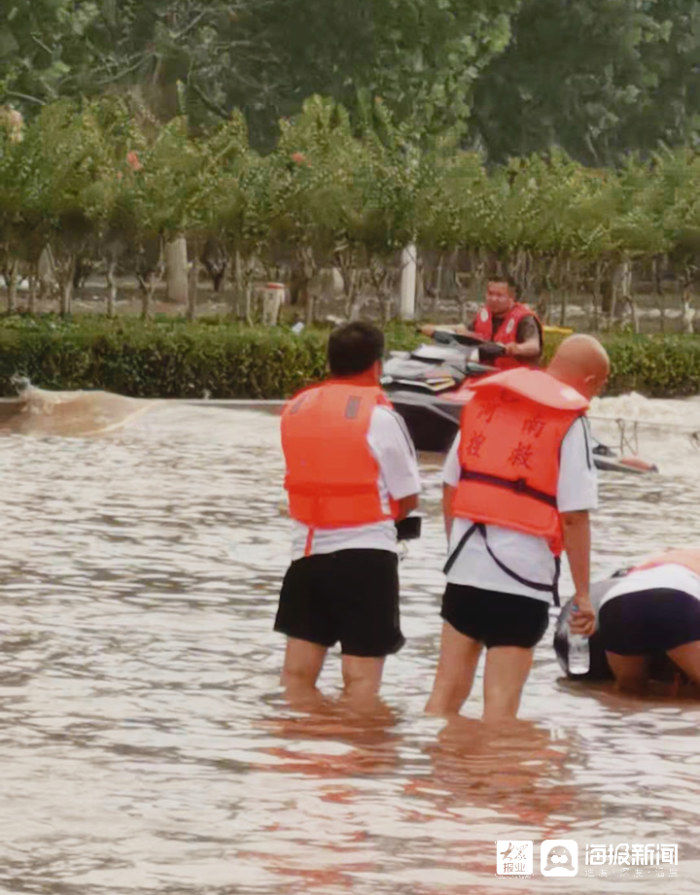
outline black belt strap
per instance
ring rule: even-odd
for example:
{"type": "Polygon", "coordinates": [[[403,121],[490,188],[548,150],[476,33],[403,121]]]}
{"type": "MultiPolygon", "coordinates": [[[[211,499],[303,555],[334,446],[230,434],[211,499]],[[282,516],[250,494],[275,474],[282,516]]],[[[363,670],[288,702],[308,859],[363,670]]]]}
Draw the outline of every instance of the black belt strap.
{"type": "Polygon", "coordinates": [[[482,537],[488,553],[497,566],[510,577],[522,584],[538,591],[552,593],[555,605],[560,606],[558,590],[558,585],[560,573],[560,558],[555,556],[555,575],[552,585],[532,581],[518,574],[511,569],[496,556],[488,543],[486,527],[483,523],[474,523],[464,534],[455,548],[448,558],[443,569],[444,573],[448,574],[467,542],[474,532],[478,530],[482,537]]]}
{"type": "Polygon", "coordinates": [[[465,545],[474,532],[478,528],[477,524],[473,524],[464,534],[453,551],[448,558],[443,568],[444,574],[448,574],[465,545]]]}
{"type": "Polygon", "coordinates": [[[460,479],[465,480],[469,480],[501,487],[533,498],[551,506],[557,509],[557,501],[555,496],[530,486],[524,478],[512,480],[489,474],[474,471],[461,467],[460,479]]]}

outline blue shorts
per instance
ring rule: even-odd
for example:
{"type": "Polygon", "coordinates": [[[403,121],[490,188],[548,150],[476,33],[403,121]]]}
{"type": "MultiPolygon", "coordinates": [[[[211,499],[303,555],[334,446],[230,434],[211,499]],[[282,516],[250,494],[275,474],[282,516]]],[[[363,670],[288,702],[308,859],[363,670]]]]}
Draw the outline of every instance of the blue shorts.
{"type": "Polygon", "coordinates": [[[669,588],[653,588],[617,596],[604,603],[599,612],[599,627],[602,646],[607,651],[621,655],[641,655],[656,652],[663,652],[700,639],[700,600],[685,592],[669,588]]]}

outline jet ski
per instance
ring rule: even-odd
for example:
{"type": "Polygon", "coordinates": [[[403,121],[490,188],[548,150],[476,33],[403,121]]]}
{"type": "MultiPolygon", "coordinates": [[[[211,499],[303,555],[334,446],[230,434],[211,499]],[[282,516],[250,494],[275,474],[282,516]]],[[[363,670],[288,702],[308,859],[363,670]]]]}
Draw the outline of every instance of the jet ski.
{"type": "MultiPolygon", "coordinates": [[[[443,452],[447,451],[456,434],[462,407],[471,394],[467,391],[461,392],[460,387],[468,380],[496,372],[496,368],[479,361],[478,338],[436,329],[432,344],[422,344],[410,352],[393,351],[384,363],[381,385],[397,411],[404,418],[417,450],[443,452]]],[[[501,351],[501,347],[491,343],[501,351]]]]}
{"type": "MultiPolygon", "coordinates": [[[[497,368],[483,361],[493,360],[505,353],[501,344],[484,340],[474,334],[455,333],[447,330],[435,330],[432,344],[422,344],[412,351],[393,351],[384,363],[381,384],[396,410],[404,419],[415,446],[418,451],[446,452],[457,434],[462,408],[473,394],[468,386],[470,380],[497,372],[497,368]]],[[[595,464],[598,469],[635,473],[645,473],[658,471],[656,466],[637,457],[621,457],[612,448],[596,440],[593,450],[595,464]]]]}
{"type": "MultiPolygon", "coordinates": [[[[584,674],[572,674],[568,668],[569,632],[569,619],[572,611],[573,597],[563,604],[555,628],[553,647],[562,670],[569,679],[594,681],[611,680],[613,676],[607,661],[598,629],[589,639],[590,669],[584,674]]],[[[676,668],[665,653],[661,651],[650,657],[649,673],[651,678],[660,681],[673,681],[676,668]]],[[[591,602],[597,616],[603,596],[615,583],[630,570],[625,569],[617,572],[609,578],[592,584],[590,590],[591,602]]]]}

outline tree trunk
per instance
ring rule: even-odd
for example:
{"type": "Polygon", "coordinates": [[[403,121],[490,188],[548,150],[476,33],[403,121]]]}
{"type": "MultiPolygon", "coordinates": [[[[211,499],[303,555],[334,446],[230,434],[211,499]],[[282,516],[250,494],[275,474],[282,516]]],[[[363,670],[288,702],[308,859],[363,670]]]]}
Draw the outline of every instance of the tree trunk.
{"type": "Polygon", "coordinates": [[[32,264],[29,275],[28,311],[29,314],[34,315],[36,312],[36,307],[37,291],[39,279],[38,272],[38,265],[32,264]]]}
{"type": "Polygon", "coordinates": [[[77,254],[71,253],[65,262],[61,263],[57,262],[55,266],[57,277],[59,281],[60,299],[60,315],[65,316],[71,313],[74,278],[77,260],[77,254]]]}
{"type": "Polygon", "coordinates": [[[16,309],[17,283],[17,279],[18,260],[14,257],[9,263],[5,273],[7,292],[7,310],[8,314],[14,313],[16,309]]]}
{"type": "Polygon", "coordinates": [[[111,318],[115,317],[117,292],[117,285],[115,276],[116,266],[116,260],[111,260],[108,265],[106,277],[108,285],[107,310],[106,308],[107,317],[111,318]]]}
{"type": "Polygon", "coordinates": [[[562,288],[560,305],[559,326],[564,327],[566,326],[566,316],[568,300],[568,291],[571,280],[571,259],[567,258],[565,265],[564,275],[562,278],[562,288]]]}
{"type": "Polygon", "coordinates": [[[629,308],[632,324],[633,332],[639,333],[639,324],[636,306],[631,295],[632,271],[632,263],[630,257],[624,256],[618,268],[619,297],[622,301],[623,305],[629,308]]]}
{"type": "Polygon", "coordinates": [[[145,276],[143,284],[142,297],[142,304],[141,319],[147,320],[152,318],[152,301],[155,290],[157,279],[157,275],[155,271],[149,271],[145,276]]]}
{"type": "Polygon", "coordinates": [[[305,287],[306,295],[306,306],[305,323],[306,327],[312,326],[314,322],[315,312],[315,302],[316,300],[314,295],[308,291],[308,287],[305,287]]]}
{"type": "Polygon", "coordinates": [[[436,267],[435,278],[434,292],[430,302],[429,315],[433,316],[435,312],[437,304],[442,295],[444,263],[445,259],[445,252],[440,251],[438,262],[436,267]]]}
{"type": "Polygon", "coordinates": [[[240,252],[237,248],[233,254],[232,289],[231,313],[236,319],[246,318],[245,305],[246,300],[243,277],[243,263],[240,252]]]}
{"type": "Polygon", "coordinates": [[[166,292],[168,300],[183,304],[187,302],[188,296],[187,244],[184,236],[179,235],[165,245],[166,282],[167,288],[166,292]]]}
{"type": "Polygon", "coordinates": [[[688,334],[694,334],[695,329],[694,325],[695,315],[695,310],[692,304],[692,297],[691,293],[692,277],[691,271],[687,267],[684,271],[683,282],[682,300],[683,306],[683,331],[688,334]]]}
{"type": "Polygon", "coordinates": [[[188,282],[187,305],[186,316],[187,320],[192,321],[195,319],[196,315],[199,266],[199,261],[196,253],[193,253],[193,257],[190,266],[188,274],[188,282]]]}
{"type": "Polygon", "coordinates": [[[253,283],[251,276],[246,275],[244,278],[244,318],[248,325],[253,325],[252,300],[253,283]]]}
{"type": "Polygon", "coordinates": [[[401,320],[415,320],[416,279],[417,259],[417,248],[414,242],[402,249],[401,259],[400,297],[399,314],[401,320]]]}
{"type": "Polygon", "coordinates": [[[311,292],[309,287],[317,271],[317,265],[313,254],[313,250],[307,245],[298,250],[303,274],[304,281],[300,286],[299,293],[304,300],[306,305],[305,320],[306,325],[309,326],[314,322],[315,314],[315,297],[311,292]]]}
{"type": "Polygon", "coordinates": [[[659,320],[660,332],[665,334],[666,326],[666,305],[662,282],[662,265],[665,259],[664,255],[656,255],[653,260],[653,273],[656,295],[657,293],[660,315],[659,320]]]}
{"type": "Polygon", "coordinates": [[[593,305],[593,328],[596,333],[599,329],[599,310],[601,302],[602,263],[600,260],[596,260],[594,270],[594,276],[592,293],[593,305]]]}
{"type": "Polygon", "coordinates": [[[351,250],[345,246],[334,250],[333,259],[335,267],[339,270],[343,285],[344,305],[345,316],[349,320],[355,320],[359,317],[362,301],[358,301],[359,271],[355,264],[351,250]]]}

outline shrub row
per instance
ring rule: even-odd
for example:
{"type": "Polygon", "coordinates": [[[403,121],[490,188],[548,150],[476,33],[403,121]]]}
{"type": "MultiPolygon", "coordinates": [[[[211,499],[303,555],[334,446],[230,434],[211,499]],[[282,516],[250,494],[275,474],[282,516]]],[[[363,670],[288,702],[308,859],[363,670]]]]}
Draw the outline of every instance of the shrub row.
{"type": "MultiPolygon", "coordinates": [[[[51,389],[102,389],[130,396],[153,397],[272,398],[284,397],[324,374],[327,330],[308,330],[298,335],[282,329],[257,329],[218,319],[200,319],[196,325],[171,318],[147,322],[131,319],[112,320],[96,317],[61,319],[49,316],[40,318],[6,317],[0,323],[0,394],[8,396],[16,392],[12,376],[25,376],[39,387],[51,389]]],[[[654,336],[613,335],[604,338],[613,366],[607,394],[618,394],[634,390],[653,397],[676,397],[700,392],[700,339],[696,336],[654,336]]],[[[396,324],[386,328],[387,349],[408,349],[419,342],[413,326],[396,324]]],[[[547,339],[546,356],[551,355],[557,341],[547,339]]]]}

